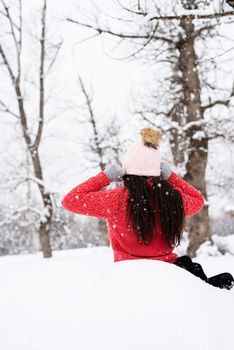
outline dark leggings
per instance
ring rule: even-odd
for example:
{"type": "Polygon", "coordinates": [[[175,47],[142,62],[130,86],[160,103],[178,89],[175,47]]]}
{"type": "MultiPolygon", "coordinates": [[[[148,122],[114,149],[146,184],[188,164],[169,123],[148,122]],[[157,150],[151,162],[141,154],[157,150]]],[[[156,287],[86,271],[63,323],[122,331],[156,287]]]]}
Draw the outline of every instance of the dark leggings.
{"type": "Polygon", "coordinates": [[[208,278],[204,272],[202,267],[199,263],[193,262],[191,258],[188,256],[183,256],[178,258],[177,258],[174,264],[188,271],[194,275],[198,277],[207,283],[215,287],[228,289],[228,290],[232,288],[234,284],[234,280],[233,276],[229,273],[222,273],[208,278]]]}

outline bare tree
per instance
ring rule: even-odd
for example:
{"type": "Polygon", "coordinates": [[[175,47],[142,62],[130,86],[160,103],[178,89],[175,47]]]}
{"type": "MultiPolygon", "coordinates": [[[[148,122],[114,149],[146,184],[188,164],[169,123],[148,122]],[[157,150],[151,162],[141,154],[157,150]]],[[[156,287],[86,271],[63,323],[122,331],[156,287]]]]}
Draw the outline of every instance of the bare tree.
{"type": "MultiPolygon", "coordinates": [[[[202,93],[204,86],[204,81],[201,72],[201,62],[196,47],[197,41],[220,36],[218,29],[221,24],[229,25],[233,23],[234,12],[231,7],[226,11],[211,10],[212,1],[192,0],[172,1],[172,6],[169,15],[160,7],[164,2],[150,1],[141,1],[129,2],[129,6],[123,5],[122,1],[116,0],[119,7],[118,17],[109,16],[108,21],[101,23],[95,15],[93,21],[80,18],[66,18],[70,22],[88,28],[97,35],[114,37],[117,41],[116,47],[125,42],[133,45],[135,51],[125,58],[134,59],[138,56],[146,62],[166,64],[170,67],[171,74],[168,82],[164,82],[168,86],[167,102],[161,110],[155,108],[140,113],[143,118],[152,125],[158,125],[159,117],[163,117],[171,134],[170,140],[175,163],[179,165],[184,161],[186,172],[184,178],[201,191],[207,199],[207,192],[205,174],[208,155],[208,144],[210,139],[224,135],[221,127],[215,131],[212,122],[208,127],[205,118],[205,112],[220,104],[228,107],[233,96],[232,87],[224,99],[216,99],[210,90],[209,104],[205,102],[202,93]],[[117,30],[114,21],[118,20],[123,23],[123,30],[117,30]],[[205,6],[210,6],[210,12],[201,10],[205,6]],[[178,5],[182,5],[182,10],[178,10],[178,5]],[[136,21],[139,17],[140,21],[136,21]]],[[[211,240],[211,234],[208,207],[207,203],[204,208],[196,217],[192,217],[189,221],[190,244],[187,252],[193,257],[201,244],[207,240],[211,240]]],[[[153,104],[158,106],[160,101],[157,93],[153,104]]],[[[103,17],[102,9],[99,9],[100,17],[103,17]]],[[[232,138],[231,133],[224,136],[232,138]]]]}
{"type": "MultiPolygon", "coordinates": [[[[90,125],[92,134],[92,137],[85,142],[84,147],[87,153],[91,153],[95,155],[95,169],[98,165],[99,171],[104,171],[109,162],[114,159],[117,162],[119,162],[119,151],[120,147],[118,135],[119,133],[119,127],[116,123],[115,118],[106,124],[102,131],[102,133],[98,127],[98,118],[94,110],[93,103],[93,97],[91,93],[86,89],[84,82],[80,76],[79,79],[79,84],[85,100],[85,104],[88,114],[84,121],[86,123],[90,125]]],[[[106,220],[102,219],[99,219],[98,224],[99,231],[101,235],[101,240],[104,244],[108,245],[109,241],[106,220]]]]}
{"type": "MultiPolygon", "coordinates": [[[[37,76],[39,86],[38,93],[38,120],[36,126],[36,130],[35,137],[33,137],[29,126],[31,114],[26,110],[26,105],[22,88],[23,82],[22,69],[23,40],[24,34],[22,12],[22,0],[18,0],[18,16],[15,20],[14,11],[6,4],[5,0],[1,0],[0,18],[6,20],[8,24],[11,41],[13,44],[13,55],[9,53],[0,38],[0,56],[2,60],[2,64],[0,68],[6,72],[10,80],[18,110],[17,112],[13,111],[11,107],[4,100],[0,100],[0,105],[3,111],[18,119],[21,127],[23,137],[26,145],[27,151],[30,157],[34,176],[29,178],[37,185],[41,198],[43,209],[39,224],[39,238],[44,257],[48,258],[52,256],[49,234],[53,215],[53,204],[51,195],[45,186],[40,154],[39,149],[42,139],[43,130],[45,121],[45,79],[46,73],[45,69],[46,59],[46,25],[47,1],[43,0],[41,14],[41,24],[39,41],[40,49],[38,53],[39,57],[38,78],[37,76]]],[[[51,61],[47,62],[48,68],[47,72],[55,62],[60,46],[59,44],[55,50],[51,61]]]]}

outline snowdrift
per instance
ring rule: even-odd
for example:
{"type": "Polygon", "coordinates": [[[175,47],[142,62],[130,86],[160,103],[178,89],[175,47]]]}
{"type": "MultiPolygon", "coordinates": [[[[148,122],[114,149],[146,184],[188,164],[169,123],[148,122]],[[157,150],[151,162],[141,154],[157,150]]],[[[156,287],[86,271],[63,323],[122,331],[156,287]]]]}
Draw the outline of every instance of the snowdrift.
{"type": "Polygon", "coordinates": [[[234,350],[234,345],[232,320],[234,313],[234,291],[220,290],[206,284],[187,272],[173,265],[157,261],[137,260],[112,263],[109,249],[102,248],[92,248],[61,252],[55,252],[53,259],[43,260],[40,255],[5,257],[0,259],[1,286],[0,310],[0,348],[6,350],[91,350],[95,349],[106,350],[156,350],[186,349],[195,350],[234,350]]]}

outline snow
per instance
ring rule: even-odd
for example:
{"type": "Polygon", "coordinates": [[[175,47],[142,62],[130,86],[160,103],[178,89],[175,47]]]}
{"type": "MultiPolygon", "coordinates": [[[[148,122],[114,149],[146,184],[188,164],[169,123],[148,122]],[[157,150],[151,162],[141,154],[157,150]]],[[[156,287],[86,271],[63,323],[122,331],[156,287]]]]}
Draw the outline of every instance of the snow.
{"type": "Polygon", "coordinates": [[[234,235],[223,236],[213,235],[212,238],[215,244],[219,249],[219,250],[223,252],[227,252],[234,255],[234,235]]]}
{"type": "Polygon", "coordinates": [[[181,5],[181,2],[173,0],[165,0],[161,1],[157,1],[158,8],[156,11],[154,5],[151,10],[149,10],[146,16],[144,16],[145,21],[150,21],[151,19],[160,15],[163,16],[168,16],[172,15],[181,16],[190,15],[201,16],[217,14],[219,13],[232,11],[232,7],[225,3],[225,1],[221,2],[221,0],[214,0],[209,3],[204,5],[203,1],[197,2],[198,9],[194,9],[190,10],[186,9],[185,7],[181,5]]]}
{"type": "MultiPolygon", "coordinates": [[[[199,247],[196,253],[199,257],[210,255],[208,256],[216,256],[221,255],[221,253],[218,248],[218,245],[216,244],[211,244],[211,242],[210,241],[206,241],[199,247]]],[[[214,241],[214,243],[219,243],[215,241],[214,241]]],[[[226,249],[225,253],[227,251],[226,249]]],[[[212,238],[213,240],[213,235],[212,238]]]]}
{"type": "Polygon", "coordinates": [[[230,213],[234,212],[234,206],[233,205],[229,205],[225,207],[224,210],[226,213],[230,213]]]}
{"type": "Polygon", "coordinates": [[[198,131],[193,134],[192,138],[194,139],[201,140],[207,137],[206,136],[206,135],[204,131],[202,130],[203,131],[198,131]]]}
{"type": "MultiPolygon", "coordinates": [[[[0,258],[1,289],[0,308],[0,348],[6,350],[65,350],[89,350],[93,349],[112,350],[173,349],[208,350],[233,349],[234,345],[232,320],[234,311],[234,291],[221,290],[208,285],[191,274],[171,264],[158,261],[136,260],[113,263],[110,248],[98,247],[77,250],[55,251],[52,259],[43,259],[40,253],[33,255],[10,256],[0,258]]],[[[205,271],[215,274],[226,270],[234,274],[234,257],[228,256],[201,258],[205,271]]]]}

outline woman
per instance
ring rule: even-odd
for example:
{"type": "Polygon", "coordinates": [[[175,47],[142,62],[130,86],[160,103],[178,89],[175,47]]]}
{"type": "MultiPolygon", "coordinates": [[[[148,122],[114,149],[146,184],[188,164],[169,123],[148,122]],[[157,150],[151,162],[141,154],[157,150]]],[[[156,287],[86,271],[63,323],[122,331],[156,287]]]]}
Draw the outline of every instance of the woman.
{"type": "Polygon", "coordinates": [[[231,274],[225,273],[207,278],[200,264],[192,262],[191,258],[187,256],[178,257],[173,251],[174,247],[180,244],[181,237],[183,232],[185,216],[192,216],[199,212],[204,206],[204,198],[201,193],[173,172],[168,165],[160,161],[159,143],[161,136],[160,132],[151,128],[145,128],[140,133],[139,140],[132,144],[122,161],[122,168],[115,164],[72,189],[63,199],[61,203],[64,208],[75,213],[107,219],[110,243],[113,250],[115,262],[130,259],[153,259],[175,264],[187,270],[211,285],[221,288],[232,289],[234,280],[231,274]],[[103,190],[112,181],[116,181],[123,180],[123,185],[115,189],[103,190]]]}

